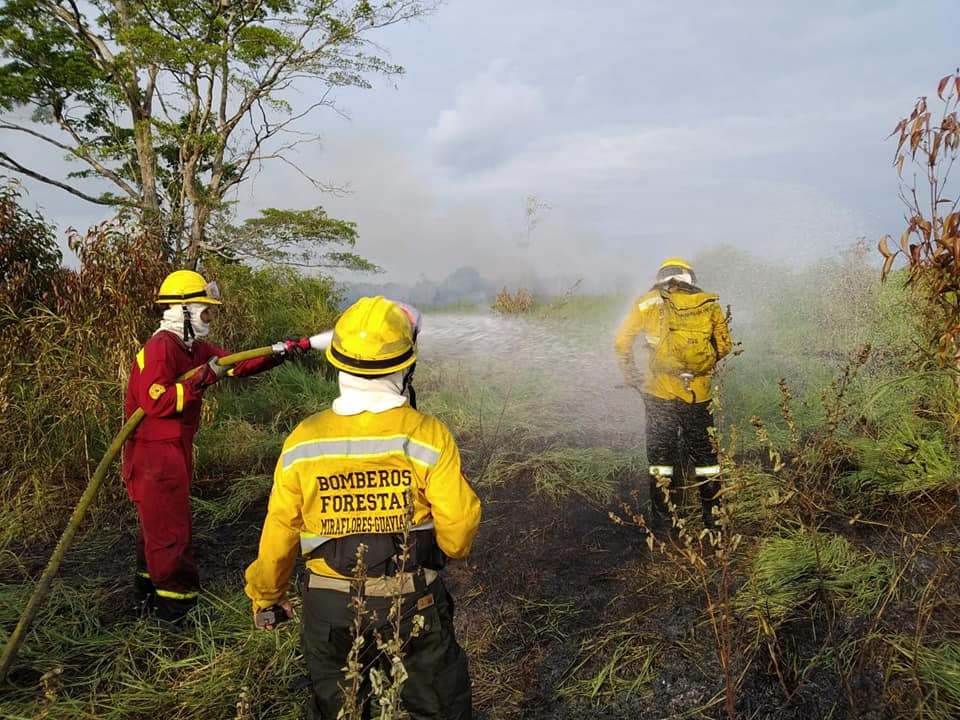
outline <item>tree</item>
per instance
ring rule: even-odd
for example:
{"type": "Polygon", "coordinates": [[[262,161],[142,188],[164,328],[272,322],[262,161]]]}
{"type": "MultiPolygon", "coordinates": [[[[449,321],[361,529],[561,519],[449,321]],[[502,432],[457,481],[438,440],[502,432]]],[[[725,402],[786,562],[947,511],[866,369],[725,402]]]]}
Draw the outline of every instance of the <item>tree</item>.
{"type": "MultiPolygon", "coordinates": [[[[54,230],[40,215],[24,208],[20,202],[24,191],[16,182],[7,181],[0,185],[0,306],[10,307],[16,312],[35,302],[43,300],[51,288],[62,261],[62,255],[57,245],[54,230]]],[[[0,176],[0,182],[7,180],[0,176]]]]}
{"type": "MultiPolygon", "coordinates": [[[[317,132],[303,130],[300,123],[319,108],[335,108],[334,90],[345,87],[369,88],[368,76],[402,74],[402,67],[386,61],[369,37],[380,29],[424,15],[434,9],[434,0],[91,0],[0,0],[0,47],[6,62],[0,68],[0,130],[9,138],[0,154],[0,166],[61,189],[95,204],[134,208],[148,227],[163,234],[171,259],[193,261],[206,246],[208,226],[228,210],[227,195],[266,161],[279,160],[296,166],[292,158],[297,145],[318,139],[317,132]],[[31,165],[12,139],[27,136],[63,152],[81,167],[65,179],[31,165]],[[113,189],[97,195],[84,188],[83,180],[94,177],[107,181],[113,189]],[[14,111],[25,106],[33,110],[33,122],[17,121],[14,111]],[[290,99],[295,92],[310,100],[296,107],[290,99]]],[[[353,242],[352,234],[312,237],[316,243],[353,242]]],[[[208,248],[224,250],[222,239],[208,248]]],[[[323,186],[297,167],[320,190],[323,186]]]]}
{"type": "Polygon", "coordinates": [[[529,247],[532,233],[539,223],[543,212],[553,209],[549,204],[534,195],[530,195],[525,198],[524,212],[525,214],[525,238],[520,244],[521,247],[529,247]]]}
{"type": "Polygon", "coordinates": [[[353,246],[357,236],[355,223],[328,217],[322,208],[300,211],[269,208],[261,211],[261,217],[247,219],[238,227],[231,225],[218,231],[210,246],[219,254],[226,255],[235,252],[248,258],[268,263],[319,268],[342,268],[358,271],[380,271],[379,267],[353,253],[325,250],[325,246],[331,243],[353,246]]]}
{"type": "Polygon", "coordinates": [[[905,205],[907,226],[900,238],[899,245],[891,248],[888,235],[880,239],[878,248],[884,259],[882,274],[886,278],[898,256],[905,258],[908,282],[926,293],[932,316],[929,320],[931,344],[942,364],[960,366],[960,210],[960,197],[948,191],[951,170],[960,153],[960,70],[942,78],[938,84],[937,95],[942,107],[936,119],[929,108],[926,97],[918,98],[909,116],[901,119],[890,135],[898,138],[894,164],[901,181],[900,196],[905,205]],[[913,171],[912,179],[903,179],[906,160],[913,171]]]}

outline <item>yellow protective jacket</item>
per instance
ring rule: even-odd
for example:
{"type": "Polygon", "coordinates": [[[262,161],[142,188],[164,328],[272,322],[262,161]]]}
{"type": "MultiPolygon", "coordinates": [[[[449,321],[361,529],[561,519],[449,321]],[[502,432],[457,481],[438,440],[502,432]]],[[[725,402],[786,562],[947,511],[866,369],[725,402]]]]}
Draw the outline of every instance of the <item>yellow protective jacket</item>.
{"type": "MultiPolygon", "coordinates": [[[[463,558],[468,554],[480,523],[481,503],[461,471],[460,453],[448,429],[437,419],[405,405],[382,412],[342,416],[328,410],[310,416],[297,426],[285,441],[276,469],[257,559],[246,569],[246,593],[258,607],[266,608],[284,598],[298,552],[306,555],[328,540],[357,534],[402,532],[406,520],[405,491],[412,491],[413,505],[412,530],[435,533],[437,545],[449,558],[463,558]]],[[[318,556],[306,560],[307,569],[319,575],[343,578],[318,556]]]]}
{"type": "MultiPolygon", "coordinates": [[[[708,401],[711,397],[712,371],[694,376],[689,382],[689,390],[685,388],[683,380],[678,373],[656,371],[653,361],[656,350],[662,339],[664,304],[660,287],[655,287],[635,301],[616,336],[614,344],[619,366],[627,383],[661,399],[678,399],[689,403],[708,401]],[[634,359],[634,346],[640,335],[646,352],[644,376],[641,381],[634,359]]],[[[676,305],[687,308],[701,307],[709,316],[709,323],[712,329],[711,341],[718,361],[732,350],[732,343],[726,321],[716,295],[703,292],[691,286],[681,286],[668,290],[671,299],[676,305]]]]}

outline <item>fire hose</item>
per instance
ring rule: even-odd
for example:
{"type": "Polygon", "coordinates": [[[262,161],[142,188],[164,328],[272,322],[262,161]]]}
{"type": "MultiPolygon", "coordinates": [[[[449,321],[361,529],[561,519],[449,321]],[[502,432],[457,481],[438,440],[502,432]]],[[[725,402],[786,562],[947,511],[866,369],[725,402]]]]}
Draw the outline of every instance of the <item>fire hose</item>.
{"type": "MultiPolygon", "coordinates": [[[[99,489],[111,464],[130,435],[146,414],[139,407],[123,425],[108,448],[77,504],[52,554],[50,559],[21,615],[19,622],[7,641],[0,659],[0,683],[5,682],[7,675],[26,634],[48,593],[53,580],[82,520],[99,489]]],[[[218,359],[217,365],[232,366],[243,361],[286,352],[286,344],[282,342],[271,345],[231,354],[218,359]]],[[[315,350],[324,350],[330,341],[333,332],[327,331],[302,340],[302,345],[306,345],[315,350]]],[[[178,381],[188,379],[204,367],[200,366],[179,377],[178,381]]]]}

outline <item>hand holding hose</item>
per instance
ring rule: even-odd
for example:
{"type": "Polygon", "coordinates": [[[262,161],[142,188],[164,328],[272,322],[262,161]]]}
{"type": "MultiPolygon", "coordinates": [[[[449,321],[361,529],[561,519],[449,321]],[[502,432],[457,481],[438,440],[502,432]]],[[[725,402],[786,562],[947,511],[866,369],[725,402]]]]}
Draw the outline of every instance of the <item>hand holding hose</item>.
{"type": "Polygon", "coordinates": [[[196,387],[203,390],[215,383],[227,373],[229,366],[220,364],[218,357],[213,356],[198,374],[199,380],[196,387]]]}
{"type": "Polygon", "coordinates": [[[262,630],[275,630],[279,624],[293,618],[294,614],[291,603],[286,599],[284,599],[267,608],[261,608],[254,602],[254,623],[256,628],[262,630]]]}

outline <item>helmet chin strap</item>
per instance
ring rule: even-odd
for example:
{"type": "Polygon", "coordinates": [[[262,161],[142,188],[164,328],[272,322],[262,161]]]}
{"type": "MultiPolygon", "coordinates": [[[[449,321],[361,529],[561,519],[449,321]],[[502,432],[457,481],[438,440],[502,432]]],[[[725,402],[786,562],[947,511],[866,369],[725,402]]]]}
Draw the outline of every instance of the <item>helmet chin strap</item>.
{"type": "Polygon", "coordinates": [[[188,346],[191,345],[195,337],[194,329],[193,328],[190,317],[190,312],[188,307],[185,303],[182,307],[184,320],[183,333],[183,340],[188,346]]]}
{"type": "Polygon", "coordinates": [[[413,409],[417,409],[416,398],[416,393],[412,383],[413,374],[415,369],[416,363],[414,362],[406,371],[404,374],[401,390],[401,394],[405,394],[408,396],[410,405],[413,409]]]}

